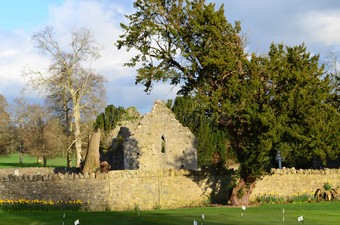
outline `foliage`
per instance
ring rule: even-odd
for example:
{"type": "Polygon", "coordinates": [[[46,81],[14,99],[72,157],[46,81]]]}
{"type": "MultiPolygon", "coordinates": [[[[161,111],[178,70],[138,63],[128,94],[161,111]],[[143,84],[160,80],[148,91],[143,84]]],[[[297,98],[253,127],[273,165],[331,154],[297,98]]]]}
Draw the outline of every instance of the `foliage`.
{"type": "Polygon", "coordinates": [[[260,199],[258,199],[260,203],[286,203],[286,197],[281,195],[265,194],[264,195],[260,195],[258,198],[260,199]]]}
{"type": "Polygon", "coordinates": [[[325,183],[324,184],[323,186],[325,190],[330,191],[332,188],[331,182],[329,181],[325,183]]]}
{"type": "Polygon", "coordinates": [[[11,145],[12,136],[13,132],[11,135],[11,126],[10,121],[9,106],[6,99],[3,95],[0,94],[0,155],[5,155],[9,153],[9,149],[11,145]]]}
{"type": "Polygon", "coordinates": [[[283,45],[272,45],[267,57],[258,57],[254,55],[248,61],[240,33],[240,25],[237,21],[234,27],[225,19],[223,7],[214,11],[214,4],[205,5],[205,1],[169,1],[139,1],[135,2],[136,13],[126,17],[131,21],[129,25],[121,25],[125,31],[118,43],[118,47],[136,48],[140,53],[131,59],[127,66],[135,66],[137,62],[141,62],[142,66],[138,71],[137,81],[145,85],[148,91],[152,86],[152,81],[165,81],[169,79],[173,85],[183,81],[181,93],[187,93],[194,91],[202,106],[207,108],[211,114],[217,114],[218,122],[227,129],[234,149],[241,164],[241,176],[251,180],[263,174],[263,165],[267,165],[269,161],[269,152],[279,140],[281,145],[277,146],[280,150],[283,145],[296,147],[297,151],[304,154],[294,155],[294,159],[300,157],[309,159],[314,154],[322,157],[333,154],[329,149],[334,149],[334,143],[327,147],[325,142],[328,138],[321,140],[318,136],[327,132],[333,138],[337,139],[334,131],[338,124],[333,125],[328,121],[336,121],[337,117],[329,106],[322,103],[329,95],[328,79],[320,80],[324,73],[323,67],[318,66],[319,55],[311,56],[304,45],[285,49],[283,45]],[[326,154],[319,153],[321,146],[325,147],[326,154]],[[329,128],[328,132],[319,130],[329,128]],[[320,123],[327,123],[328,128],[320,123]],[[288,142],[289,138],[295,141],[288,142]]]}
{"type": "MultiPolygon", "coordinates": [[[[186,1],[182,0],[136,0],[134,4],[136,11],[128,17],[129,25],[120,24],[124,31],[117,43],[118,48],[136,49],[138,53],[126,66],[139,66],[136,82],[144,85],[147,91],[151,91],[153,82],[168,81],[173,85],[182,84],[179,94],[186,95],[193,94],[203,111],[201,115],[208,114],[218,123],[218,127],[227,132],[230,145],[240,164],[241,185],[245,188],[244,201],[247,201],[255,180],[267,173],[268,166],[270,159],[275,157],[276,151],[280,150],[288,165],[295,164],[299,167],[308,166],[313,158],[319,158],[325,163],[326,158],[333,158],[340,152],[339,115],[334,108],[326,103],[330,96],[329,78],[325,76],[324,66],[319,66],[319,56],[310,54],[304,45],[293,47],[272,44],[267,56],[248,55],[245,51],[245,42],[241,35],[240,23],[236,21],[234,26],[227,21],[222,7],[216,10],[214,4],[205,4],[205,0],[186,1]]],[[[233,192],[231,200],[234,204],[239,204],[232,199],[237,194],[233,192]]]]}
{"type": "Polygon", "coordinates": [[[302,203],[311,202],[315,202],[316,199],[314,194],[308,193],[297,193],[299,194],[295,194],[291,196],[290,195],[289,201],[293,203],[302,203]]]}
{"type": "Polygon", "coordinates": [[[213,117],[205,112],[195,98],[191,97],[176,97],[173,105],[169,100],[167,105],[175,114],[177,120],[179,120],[182,125],[188,127],[192,131],[195,136],[197,140],[198,166],[209,165],[220,167],[225,167],[227,159],[233,158],[235,157],[232,153],[231,149],[227,147],[228,136],[226,131],[221,127],[217,124],[213,117]]]}
{"type": "Polygon", "coordinates": [[[161,204],[158,202],[156,202],[153,207],[154,210],[161,210],[161,204]]]}
{"type": "Polygon", "coordinates": [[[104,131],[107,132],[109,132],[115,128],[118,123],[123,117],[123,116],[126,112],[126,111],[123,107],[119,106],[118,108],[113,105],[108,105],[107,107],[106,105],[105,111],[97,116],[96,121],[94,124],[94,127],[99,128],[104,131]]]}
{"type": "Polygon", "coordinates": [[[89,202],[85,203],[79,200],[75,201],[67,201],[65,202],[61,201],[63,200],[54,202],[50,200],[49,201],[39,200],[32,200],[21,199],[17,200],[0,200],[0,209],[4,211],[13,212],[48,212],[63,211],[61,212],[70,211],[80,211],[81,209],[88,208],[89,204],[89,202]]]}
{"type": "Polygon", "coordinates": [[[330,78],[332,86],[332,97],[329,101],[329,103],[333,106],[340,112],[340,73],[339,69],[340,61],[340,52],[333,52],[328,55],[327,60],[328,70],[330,74],[330,78]]]}
{"type": "Polygon", "coordinates": [[[15,135],[13,135],[13,143],[12,147],[20,152],[20,163],[23,163],[23,155],[26,150],[26,149],[23,142],[23,134],[29,121],[30,116],[31,112],[31,106],[24,97],[19,97],[21,98],[16,98],[14,99],[14,103],[10,106],[11,116],[11,121],[13,129],[13,131],[15,135]]]}
{"type": "Polygon", "coordinates": [[[316,200],[315,193],[307,191],[302,192],[304,193],[296,193],[289,195],[284,195],[277,193],[273,194],[275,193],[272,192],[268,194],[267,193],[261,194],[258,196],[257,197],[257,201],[261,203],[269,203],[273,204],[278,203],[280,204],[285,203],[300,203],[315,202],[316,200]]]}
{"type": "Polygon", "coordinates": [[[67,139],[66,135],[64,133],[63,127],[61,127],[58,119],[49,117],[49,116],[45,108],[39,105],[33,105],[31,111],[30,120],[25,129],[23,133],[23,141],[29,153],[38,157],[43,157],[44,162],[44,166],[46,166],[47,158],[53,158],[58,156],[66,148],[65,144],[67,139]]]}
{"type": "Polygon", "coordinates": [[[340,153],[340,139],[339,132],[340,120],[339,115],[333,107],[325,103],[331,96],[331,86],[328,76],[325,75],[324,66],[318,64],[319,56],[308,53],[304,45],[293,47],[285,47],[281,44],[276,46],[272,45],[268,54],[269,58],[263,71],[271,76],[268,85],[272,86],[269,90],[269,104],[276,118],[276,122],[277,138],[273,141],[272,155],[276,154],[276,150],[280,150],[281,154],[285,158],[285,162],[288,167],[310,168],[312,159],[317,158],[321,159],[324,164],[328,158],[333,159],[340,153]]]}

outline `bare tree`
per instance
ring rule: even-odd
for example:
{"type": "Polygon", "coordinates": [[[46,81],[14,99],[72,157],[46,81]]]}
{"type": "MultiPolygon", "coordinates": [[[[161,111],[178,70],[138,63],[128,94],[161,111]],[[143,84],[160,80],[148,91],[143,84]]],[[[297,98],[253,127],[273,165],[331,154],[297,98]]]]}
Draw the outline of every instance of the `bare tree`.
{"type": "Polygon", "coordinates": [[[71,122],[72,116],[71,118],[72,112],[72,100],[71,96],[67,90],[59,85],[54,83],[50,83],[48,89],[49,93],[46,97],[46,102],[51,110],[55,117],[59,118],[60,123],[65,127],[65,131],[67,138],[66,143],[67,141],[67,146],[65,150],[67,161],[67,167],[70,168],[72,167],[72,153],[74,149],[73,147],[74,141],[74,137],[72,134],[72,129],[73,127],[71,122]]]}
{"type": "Polygon", "coordinates": [[[60,123],[58,118],[54,118],[49,115],[47,111],[46,107],[42,106],[36,104],[36,105],[31,106],[30,120],[25,129],[23,133],[23,141],[29,153],[38,157],[43,157],[44,167],[46,167],[47,159],[57,157],[65,148],[66,143],[65,141],[67,137],[64,133],[64,130],[60,123]]]}
{"type": "Polygon", "coordinates": [[[16,135],[15,140],[16,138],[16,143],[18,143],[18,148],[20,155],[19,163],[23,163],[24,146],[23,139],[23,132],[29,120],[30,110],[30,105],[25,98],[21,97],[19,98],[15,98],[14,100],[14,104],[10,107],[11,112],[12,124],[16,131],[16,135]]]}
{"type": "Polygon", "coordinates": [[[94,40],[92,32],[84,28],[80,29],[76,29],[71,32],[71,41],[69,48],[61,49],[54,37],[53,28],[47,27],[44,29],[34,34],[32,38],[36,48],[40,49],[42,52],[51,56],[52,63],[46,74],[39,71],[28,70],[24,73],[30,77],[29,85],[39,91],[43,86],[45,93],[51,94],[51,85],[59,88],[59,98],[64,92],[70,95],[71,101],[71,120],[74,125],[74,142],[76,151],[77,167],[80,167],[82,144],[82,135],[81,124],[82,116],[85,111],[90,112],[94,115],[97,113],[97,109],[102,106],[105,94],[104,85],[105,80],[103,76],[94,74],[92,66],[93,62],[98,58],[100,49],[94,40]]]}
{"type": "Polygon", "coordinates": [[[340,52],[331,52],[327,57],[327,62],[328,70],[330,74],[330,80],[333,87],[333,98],[331,99],[331,103],[339,112],[340,110],[340,52]]]}
{"type": "Polygon", "coordinates": [[[10,128],[10,116],[8,112],[8,104],[6,98],[2,95],[0,93],[0,154],[7,154],[8,152],[8,147],[10,146],[11,142],[11,135],[9,130],[10,128]]]}

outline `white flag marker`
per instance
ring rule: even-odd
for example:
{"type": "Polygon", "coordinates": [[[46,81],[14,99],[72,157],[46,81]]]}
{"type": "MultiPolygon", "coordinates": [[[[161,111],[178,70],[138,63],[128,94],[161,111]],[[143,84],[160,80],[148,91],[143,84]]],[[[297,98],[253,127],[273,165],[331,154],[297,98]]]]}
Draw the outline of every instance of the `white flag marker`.
{"type": "Polygon", "coordinates": [[[298,222],[303,221],[303,216],[299,216],[301,217],[298,217],[298,222]]]}
{"type": "Polygon", "coordinates": [[[194,219],[193,224],[193,225],[197,225],[197,223],[194,219]]]}
{"type": "Polygon", "coordinates": [[[245,206],[244,206],[242,206],[242,210],[244,210],[245,212],[246,208],[245,206]]]}
{"type": "Polygon", "coordinates": [[[79,223],[79,219],[77,219],[74,223],[74,225],[78,225],[79,223]]]}
{"type": "Polygon", "coordinates": [[[202,220],[206,219],[205,218],[204,214],[202,214],[202,220]]]}

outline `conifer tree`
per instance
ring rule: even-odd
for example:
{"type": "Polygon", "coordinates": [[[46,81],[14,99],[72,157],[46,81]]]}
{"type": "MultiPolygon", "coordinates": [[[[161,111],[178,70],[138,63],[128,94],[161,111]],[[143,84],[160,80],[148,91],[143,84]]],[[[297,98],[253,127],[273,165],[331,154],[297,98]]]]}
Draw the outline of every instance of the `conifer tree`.
{"type": "Polygon", "coordinates": [[[272,153],[287,146],[297,150],[298,155],[291,151],[288,155],[295,159],[299,157],[308,160],[315,155],[323,159],[339,153],[339,116],[333,108],[325,103],[329,95],[329,82],[325,75],[324,68],[318,64],[319,56],[308,53],[304,45],[290,48],[282,45],[272,45],[267,56],[261,57],[254,54],[250,56],[244,51],[245,43],[242,37],[240,23],[236,21],[234,26],[227,21],[224,14],[223,5],[217,11],[214,4],[205,4],[205,0],[137,0],[134,4],[136,12],[126,17],[130,20],[128,25],[121,24],[124,32],[117,44],[119,48],[136,49],[138,53],[126,66],[139,66],[136,82],[144,85],[147,92],[152,89],[153,82],[168,81],[174,85],[182,85],[179,94],[195,96],[196,100],[205,113],[216,119],[217,126],[227,130],[231,148],[235,153],[240,164],[240,180],[233,190],[230,200],[235,205],[247,205],[257,179],[266,174],[272,153]]]}

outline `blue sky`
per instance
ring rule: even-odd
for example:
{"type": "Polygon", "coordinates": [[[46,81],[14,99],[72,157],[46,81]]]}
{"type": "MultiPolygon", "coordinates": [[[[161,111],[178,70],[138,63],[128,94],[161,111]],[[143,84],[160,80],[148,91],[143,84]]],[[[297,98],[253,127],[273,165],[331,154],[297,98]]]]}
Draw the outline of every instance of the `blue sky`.
{"type": "Polygon", "coordinates": [[[5,0],[0,0],[0,8],[1,12],[0,17],[0,25],[1,29],[11,30],[16,29],[24,29],[28,31],[35,27],[39,27],[42,21],[46,21],[48,17],[49,10],[49,6],[53,3],[53,5],[59,5],[64,1],[60,0],[15,0],[11,1],[5,0]]]}
{"type": "MultiPolygon", "coordinates": [[[[21,75],[22,71],[25,66],[36,69],[44,69],[50,62],[34,48],[30,40],[33,33],[47,26],[54,26],[59,43],[66,44],[66,39],[72,27],[85,27],[92,30],[98,43],[103,47],[102,58],[95,63],[95,68],[98,73],[104,75],[108,81],[107,87],[107,104],[121,105],[125,107],[135,106],[143,113],[150,110],[153,102],[157,99],[164,100],[175,97],[178,88],[160,83],[156,85],[150,95],[144,94],[142,86],[134,84],[136,74],[135,69],[121,66],[134,54],[117,50],[113,45],[121,31],[119,23],[125,21],[124,15],[132,12],[133,0],[0,0],[0,92],[11,102],[14,98],[22,95],[22,89],[26,87],[26,80],[21,75]]],[[[322,61],[331,52],[340,50],[340,1],[334,0],[228,0],[209,0],[215,3],[218,8],[223,2],[227,19],[231,22],[240,19],[243,31],[249,34],[248,52],[266,53],[271,43],[283,43],[290,46],[305,43],[309,51],[315,54],[320,53],[322,61]]],[[[42,97],[36,93],[26,91],[24,95],[33,101],[41,101],[42,97]]]]}

